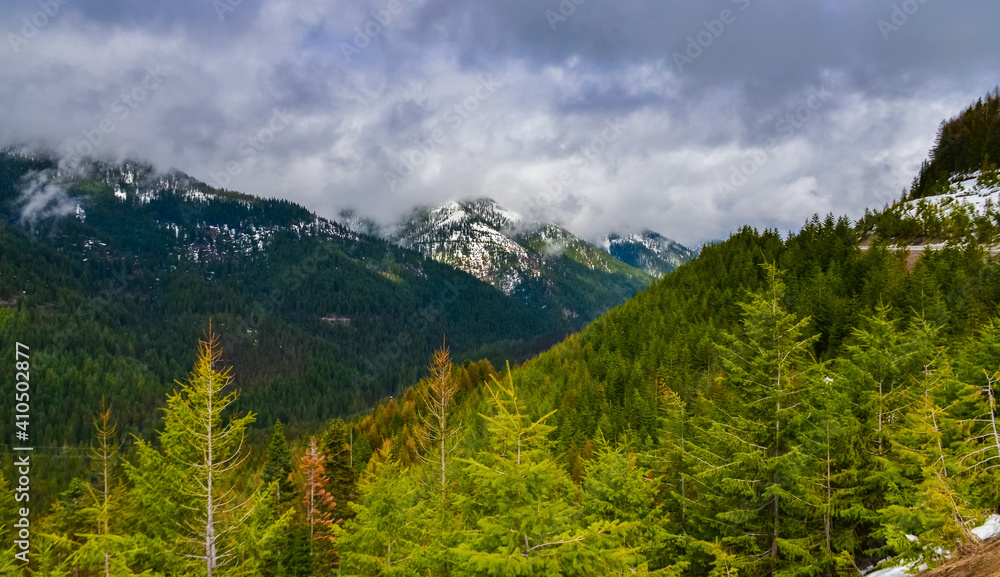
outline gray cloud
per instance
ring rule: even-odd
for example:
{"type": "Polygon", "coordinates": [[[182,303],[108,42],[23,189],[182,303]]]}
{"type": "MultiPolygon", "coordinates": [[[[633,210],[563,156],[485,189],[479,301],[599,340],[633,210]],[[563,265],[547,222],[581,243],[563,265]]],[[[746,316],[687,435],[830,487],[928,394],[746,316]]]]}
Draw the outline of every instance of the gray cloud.
{"type": "Polygon", "coordinates": [[[814,212],[858,215],[898,196],[931,146],[938,124],[995,85],[1000,5],[983,0],[949,4],[941,0],[716,0],[710,1],[508,0],[498,3],[436,0],[229,0],[221,18],[212,0],[144,4],[91,0],[15,0],[0,7],[6,43],[0,50],[0,143],[43,144],[66,152],[90,146],[97,155],[146,157],[163,168],[176,167],[206,181],[257,194],[290,198],[332,218],[345,206],[388,221],[416,205],[488,195],[513,209],[558,221],[584,236],[648,227],[691,244],[721,237],[742,224],[794,229],[814,212]],[[823,89],[829,98],[802,122],[779,124],[808,102],[810,91],[823,89]],[[748,160],[756,166],[739,186],[724,186],[748,160]],[[613,139],[605,137],[609,122],[627,124],[613,139]],[[481,87],[484,77],[502,84],[486,95],[481,87]],[[148,71],[162,70],[162,79],[152,89],[148,71]],[[290,120],[275,131],[275,110],[290,120]],[[25,18],[42,24],[22,31],[25,18]]]}
{"type": "Polygon", "coordinates": [[[74,213],[77,207],[76,202],[69,198],[68,193],[53,174],[45,173],[35,173],[27,176],[21,184],[19,200],[22,204],[21,211],[21,221],[29,225],[33,225],[43,219],[62,217],[74,213]]]}

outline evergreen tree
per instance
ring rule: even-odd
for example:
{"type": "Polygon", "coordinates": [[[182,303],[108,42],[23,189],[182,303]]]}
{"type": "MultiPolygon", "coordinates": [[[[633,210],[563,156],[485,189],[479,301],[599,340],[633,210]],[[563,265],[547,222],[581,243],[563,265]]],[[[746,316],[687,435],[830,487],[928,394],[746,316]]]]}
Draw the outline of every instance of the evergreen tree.
{"type": "Polygon", "coordinates": [[[459,427],[448,421],[451,405],[459,388],[452,375],[452,364],[447,347],[443,347],[434,353],[430,369],[429,383],[422,391],[425,413],[423,418],[427,433],[424,449],[433,455],[433,460],[429,454],[426,459],[435,463],[435,469],[440,475],[440,502],[442,506],[442,515],[447,499],[447,457],[452,448],[450,444],[459,427]]]}
{"type": "Polygon", "coordinates": [[[325,457],[319,452],[316,438],[311,436],[309,448],[300,459],[300,470],[305,483],[303,490],[303,501],[306,511],[306,521],[311,548],[318,566],[336,566],[338,561],[334,545],[336,539],[333,527],[336,521],[332,512],[337,504],[325,488],[330,483],[325,471],[325,457]]]}
{"type": "Polygon", "coordinates": [[[917,408],[907,414],[903,428],[894,439],[898,456],[898,466],[910,482],[889,494],[890,505],[881,511],[889,542],[905,560],[922,560],[934,567],[953,553],[964,553],[978,539],[971,533],[969,523],[977,514],[960,491],[963,477],[966,473],[950,440],[961,437],[954,428],[960,423],[949,417],[948,412],[936,399],[947,395],[948,389],[961,384],[954,378],[949,361],[942,353],[935,368],[929,365],[920,384],[923,391],[917,408]]]}
{"type": "Polygon", "coordinates": [[[274,503],[278,507],[293,500],[295,496],[295,488],[290,476],[293,470],[291,453],[284,432],[284,427],[280,421],[275,422],[274,429],[268,449],[267,460],[263,472],[263,480],[266,485],[274,484],[275,488],[274,503]]]}
{"type": "Polygon", "coordinates": [[[133,556],[141,546],[136,538],[125,530],[122,516],[126,500],[125,488],[118,480],[118,452],[120,445],[117,440],[117,422],[112,419],[111,407],[105,407],[102,400],[102,408],[93,421],[97,443],[91,452],[91,468],[96,481],[95,486],[89,487],[89,505],[85,511],[93,515],[96,522],[96,532],[88,536],[84,544],[71,557],[72,562],[87,570],[99,569],[105,577],[132,575],[133,556]]]}
{"type": "Polygon", "coordinates": [[[411,473],[400,466],[399,461],[392,456],[388,442],[370,462],[360,485],[360,500],[350,505],[356,514],[346,522],[340,533],[341,561],[341,572],[345,575],[392,577],[411,576],[415,577],[420,574],[419,561],[421,557],[422,529],[427,526],[417,514],[418,508],[415,483],[411,473]]]}
{"type": "Polygon", "coordinates": [[[862,536],[858,534],[851,511],[856,505],[855,489],[862,475],[858,467],[861,460],[857,445],[862,426],[852,411],[852,397],[844,379],[840,375],[827,374],[817,381],[808,398],[808,411],[802,414],[804,434],[801,441],[812,462],[807,477],[800,482],[813,490],[805,492],[805,498],[817,510],[814,532],[823,531],[814,540],[816,567],[827,577],[850,574],[855,570],[854,554],[860,547],[862,536]]]}
{"type": "Polygon", "coordinates": [[[424,433],[419,438],[423,449],[422,460],[425,464],[422,469],[430,478],[421,486],[427,496],[427,517],[433,520],[428,528],[428,542],[422,563],[428,565],[428,575],[450,575],[452,563],[448,549],[455,544],[456,517],[451,509],[452,496],[449,491],[452,482],[448,476],[450,465],[449,455],[455,450],[455,438],[459,431],[459,426],[450,420],[454,398],[458,391],[458,383],[453,374],[453,368],[447,348],[443,347],[434,352],[427,384],[420,392],[424,412],[421,416],[424,433]]]}
{"type": "Polygon", "coordinates": [[[349,435],[353,434],[348,425],[338,418],[330,422],[323,434],[319,447],[319,451],[323,458],[323,466],[327,480],[323,487],[327,494],[331,496],[335,504],[331,511],[334,521],[338,522],[349,518],[354,514],[348,503],[357,500],[357,474],[351,462],[353,453],[349,435]]]}
{"type": "Polygon", "coordinates": [[[856,468],[860,476],[852,492],[850,501],[841,512],[844,519],[859,524],[858,533],[869,536],[862,544],[863,551],[877,561],[892,553],[883,534],[879,510],[887,506],[890,493],[907,481],[899,477],[899,470],[895,465],[896,460],[894,439],[913,400],[910,387],[932,356],[933,329],[918,319],[906,330],[901,329],[890,306],[880,303],[872,316],[864,319],[854,331],[839,367],[851,396],[854,413],[860,425],[856,468]]]}
{"type": "Polygon", "coordinates": [[[90,487],[86,482],[78,478],[74,478],[67,489],[60,493],[42,527],[46,543],[41,546],[42,554],[39,561],[38,570],[44,574],[78,574],[82,568],[79,553],[98,524],[94,509],[88,506],[91,495],[90,487]]]}
{"type": "Polygon", "coordinates": [[[971,430],[962,460],[964,464],[972,466],[975,472],[973,497],[984,508],[996,511],[1000,510],[1000,425],[997,421],[1000,416],[997,400],[1000,393],[1000,322],[992,320],[972,339],[962,360],[961,374],[965,382],[977,385],[981,402],[981,410],[970,421],[971,430]]]}
{"type": "Polygon", "coordinates": [[[650,471],[641,466],[636,455],[622,447],[612,447],[600,436],[597,441],[595,458],[587,463],[583,486],[582,511],[584,522],[589,526],[604,522],[613,528],[608,538],[603,539],[601,546],[611,549],[625,565],[638,572],[653,575],[672,575],[687,565],[671,566],[662,554],[663,550],[675,540],[668,528],[669,516],[656,501],[660,491],[659,482],[650,471]]]}
{"type": "Polygon", "coordinates": [[[579,493],[566,472],[551,457],[549,436],[554,428],[545,422],[555,411],[532,421],[518,398],[508,372],[508,383],[502,383],[494,377],[488,393],[493,414],[483,415],[490,437],[490,447],[469,459],[464,459],[468,489],[456,499],[466,518],[475,522],[454,550],[456,565],[452,575],[606,575],[625,568],[625,561],[616,549],[602,547],[615,523],[602,520],[587,528],[576,505],[579,493]]]}
{"type": "Polygon", "coordinates": [[[154,536],[163,539],[166,549],[174,554],[174,561],[189,565],[192,571],[196,565],[208,577],[225,573],[224,567],[232,562],[241,543],[239,533],[253,529],[247,523],[253,516],[256,507],[264,496],[257,490],[242,498],[234,485],[248,453],[244,450],[245,431],[254,420],[254,415],[231,416],[226,424],[222,416],[237,399],[237,392],[225,392],[232,381],[231,369],[215,368],[221,359],[218,336],[210,329],[205,340],[200,341],[198,357],[186,383],[177,383],[182,388],[168,395],[163,430],[160,434],[160,451],[141,440],[137,442],[136,463],[128,469],[138,491],[140,504],[151,523],[154,536]]]}
{"type": "Polygon", "coordinates": [[[10,546],[2,551],[0,561],[0,574],[20,575],[21,562],[17,560],[14,556],[17,551],[14,543],[16,532],[14,525],[17,519],[19,506],[15,500],[15,494],[6,477],[0,471],[0,543],[10,546]]]}
{"type": "Polygon", "coordinates": [[[809,466],[797,440],[798,432],[793,428],[805,408],[806,393],[817,376],[817,365],[811,355],[811,346],[817,337],[804,335],[809,319],[800,319],[783,308],[785,286],[776,267],[769,264],[765,266],[767,281],[764,290],[752,293],[749,302],[740,303],[742,318],[740,336],[728,335],[720,353],[729,400],[724,404],[715,402],[714,422],[707,426],[711,453],[701,476],[711,495],[709,512],[714,514],[725,544],[741,556],[747,572],[793,574],[797,568],[815,563],[805,524],[811,512],[805,499],[808,489],[800,483],[809,466]]]}

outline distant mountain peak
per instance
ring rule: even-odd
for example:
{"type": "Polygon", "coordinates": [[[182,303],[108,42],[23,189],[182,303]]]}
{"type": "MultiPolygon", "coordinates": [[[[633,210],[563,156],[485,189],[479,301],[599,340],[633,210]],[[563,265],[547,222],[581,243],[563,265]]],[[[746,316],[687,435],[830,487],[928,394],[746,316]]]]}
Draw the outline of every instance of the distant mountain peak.
{"type": "Polygon", "coordinates": [[[694,258],[696,252],[654,231],[648,229],[644,229],[637,233],[624,234],[613,232],[602,238],[599,243],[609,254],[625,263],[642,270],[657,278],[669,273],[685,262],[694,258]]]}
{"type": "Polygon", "coordinates": [[[384,236],[392,241],[462,270],[496,287],[506,294],[538,303],[540,307],[561,310],[566,318],[592,318],[599,309],[594,303],[613,301],[647,285],[652,280],[648,275],[614,258],[604,250],[553,224],[539,222],[507,209],[489,197],[447,202],[441,206],[417,208],[385,232],[384,236]]]}

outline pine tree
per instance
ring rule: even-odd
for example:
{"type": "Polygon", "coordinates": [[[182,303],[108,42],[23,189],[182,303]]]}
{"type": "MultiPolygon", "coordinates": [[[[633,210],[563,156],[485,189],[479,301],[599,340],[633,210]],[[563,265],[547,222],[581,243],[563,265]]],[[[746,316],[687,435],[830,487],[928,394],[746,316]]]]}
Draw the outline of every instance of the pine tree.
{"type": "Polygon", "coordinates": [[[947,398],[949,389],[962,386],[954,377],[947,357],[941,352],[935,366],[928,365],[920,385],[923,391],[916,409],[908,413],[901,431],[893,440],[898,456],[898,465],[911,484],[905,485],[889,496],[891,505],[881,510],[889,542],[905,560],[922,560],[933,567],[952,553],[965,553],[970,545],[979,540],[971,533],[968,522],[977,515],[961,491],[962,478],[967,471],[961,465],[951,439],[961,437],[955,429],[959,422],[949,417],[947,408],[940,405],[938,399],[947,398]]]}
{"type": "Polygon", "coordinates": [[[812,551],[803,526],[810,512],[805,497],[806,490],[799,481],[808,466],[797,442],[797,432],[792,428],[805,408],[802,402],[818,367],[811,355],[811,347],[817,336],[803,336],[809,321],[787,312],[781,303],[786,289],[777,268],[769,264],[764,266],[768,278],[765,288],[740,305],[742,311],[741,336],[728,335],[720,353],[726,386],[733,399],[726,404],[716,403],[717,416],[707,429],[713,458],[707,460],[702,476],[712,495],[710,506],[724,535],[722,542],[741,555],[747,571],[780,574],[813,563],[812,551]]]}
{"type": "Polygon", "coordinates": [[[614,523],[599,522],[587,527],[575,505],[579,494],[568,475],[552,460],[550,435],[554,428],[545,422],[555,411],[532,421],[518,398],[508,372],[507,383],[502,383],[494,377],[488,393],[493,414],[480,416],[486,421],[490,439],[490,446],[465,462],[464,472],[469,486],[467,493],[456,497],[458,506],[466,518],[475,522],[453,551],[456,561],[454,575],[608,575],[625,567],[616,549],[603,547],[603,542],[614,528],[614,523]]]}
{"type": "Polygon", "coordinates": [[[263,472],[263,480],[266,485],[275,484],[274,504],[279,507],[292,501],[295,496],[295,487],[290,477],[293,469],[291,453],[285,436],[283,424],[278,419],[274,426],[274,431],[268,448],[267,459],[263,472]]]}
{"type": "Polygon", "coordinates": [[[320,453],[323,457],[323,467],[328,480],[324,486],[324,490],[330,495],[336,504],[331,511],[334,521],[339,522],[352,516],[353,512],[348,503],[357,500],[357,474],[351,463],[352,457],[352,447],[349,441],[349,435],[353,434],[342,420],[334,419],[327,427],[323,434],[319,447],[320,453]]]}
{"type": "Polygon", "coordinates": [[[354,517],[345,522],[343,529],[336,529],[340,535],[341,559],[341,572],[346,575],[390,577],[419,576],[419,561],[421,557],[422,530],[427,524],[420,516],[415,483],[409,470],[403,468],[391,452],[391,444],[387,442],[373,457],[361,482],[359,502],[351,505],[355,512],[354,517]]]}
{"type": "Polygon", "coordinates": [[[259,490],[242,499],[235,487],[236,478],[248,454],[244,449],[246,428],[254,421],[254,415],[231,416],[226,424],[222,417],[237,399],[237,392],[226,392],[232,381],[231,369],[216,369],[221,357],[219,338],[210,328],[206,339],[199,342],[199,354],[186,383],[177,383],[181,388],[168,396],[159,451],[144,441],[137,441],[137,463],[128,469],[139,493],[138,497],[155,537],[162,538],[167,549],[175,554],[174,563],[184,559],[193,560],[208,577],[221,573],[224,566],[233,560],[240,543],[238,533],[247,528],[243,524],[251,518],[262,496],[259,490]]]}

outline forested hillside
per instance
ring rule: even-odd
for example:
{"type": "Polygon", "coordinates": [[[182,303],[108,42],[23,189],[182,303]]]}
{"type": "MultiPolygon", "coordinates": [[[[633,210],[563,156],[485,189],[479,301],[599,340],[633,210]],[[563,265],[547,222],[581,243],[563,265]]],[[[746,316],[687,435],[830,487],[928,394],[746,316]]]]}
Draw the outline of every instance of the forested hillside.
{"type": "MultiPolygon", "coordinates": [[[[270,423],[278,417],[299,427],[359,411],[417,380],[427,357],[445,333],[457,355],[500,359],[527,356],[561,337],[571,326],[560,314],[530,309],[466,274],[371,236],[357,235],[288,201],[261,199],[214,189],[178,173],[161,174],[140,163],[87,165],[80,174],[56,176],[56,163],[42,154],[26,155],[11,151],[0,155],[0,332],[5,343],[24,342],[36,350],[35,371],[46,383],[37,392],[35,441],[44,446],[74,445],[88,440],[91,415],[103,396],[116,405],[122,434],[153,432],[165,396],[194,360],[192,345],[212,319],[225,342],[227,361],[238,366],[244,401],[270,423]]],[[[13,380],[12,366],[0,365],[0,377],[13,380]]],[[[10,405],[2,405],[0,418],[9,419],[10,405]]]]}
{"type": "Polygon", "coordinates": [[[957,175],[966,175],[1000,162],[1000,86],[957,116],[942,123],[935,145],[928,160],[924,162],[909,192],[909,199],[915,199],[942,194],[948,191],[951,179],[957,175]]]}
{"type": "MultiPolygon", "coordinates": [[[[36,513],[29,569],[44,575],[477,575],[850,576],[880,564],[938,565],[974,553],[981,544],[972,527],[1000,510],[1000,446],[996,401],[1000,387],[1000,264],[989,250],[1000,224],[988,205],[971,229],[955,219],[966,211],[899,206],[868,214],[860,222],[817,216],[789,236],[745,227],[556,346],[512,370],[485,361],[453,363],[451,354],[466,333],[427,336],[427,377],[349,422],[332,420],[321,429],[273,420],[275,397],[260,397],[241,372],[260,370],[251,355],[241,356],[232,323],[247,311],[220,295],[210,309],[193,292],[175,346],[190,349],[169,360],[189,375],[165,396],[166,408],[149,419],[156,432],[140,434],[122,447],[121,396],[83,401],[67,396],[93,449],[80,459],[79,478],[59,480],[43,510],[36,513]],[[918,254],[896,246],[905,235],[942,240],[918,254]],[[272,434],[267,449],[245,442],[254,423],[272,434]],[[906,221],[907,234],[890,235],[887,223],[906,221]]],[[[0,318],[5,339],[30,340],[51,333],[28,330],[55,312],[84,301],[79,297],[31,301],[8,290],[2,298],[20,301],[0,318]]],[[[50,281],[80,287],[87,271],[66,258],[68,243],[41,254],[66,272],[50,281]]],[[[11,543],[15,492],[4,478],[2,537],[11,543]]],[[[441,316],[477,327],[456,303],[446,302],[441,316]]],[[[132,341],[124,337],[108,358],[130,358],[132,341]]],[[[401,269],[379,268],[379,276],[396,287],[401,269]]],[[[82,348],[104,333],[64,336],[82,348]]],[[[444,287],[431,284],[426,298],[440,298],[444,287]]],[[[38,273],[23,280],[43,286],[48,278],[38,273]]],[[[196,275],[220,274],[216,264],[196,275]]],[[[39,382],[60,377],[45,369],[39,382]]],[[[277,389],[285,368],[275,368],[277,389]]],[[[150,310],[181,315],[183,309],[150,310]]]]}
{"type": "MultiPolygon", "coordinates": [[[[600,509],[618,523],[641,521],[644,533],[628,538],[635,568],[682,575],[850,574],[893,556],[939,564],[944,551],[968,549],[976,540],[967,530],[1000,507],[995,463],[1000,457],[993,428],[1000,339],[998,265],[972,245],[927,253],[908,274],[903,255],[880,245],[862,251],[857,242],[859,233],[845,220],[812,221],[786,240],[773,231],[743,230],[725,242],[705,248],[699,258],[565,342],[512,372],[515,388],[531,422],[544,416],[553,455],[581,492],[558,498],[577,512],[575,531],[588,530],[588,496],[609,500],[600,509]]],[[[428,433],[420,391],[416,390],[379,408],[356,425],[369,444],[389,443],[396,458],[418,479],[426,469],[422,439],[428,433]]],[[[464,396],[455,417],[465,424],[462,453],[474,458],[498,438],[479,433],[497,386],[464,396]]],[[[476,491],[476,477],[462,477],[461,455],[456,456],[456,492],[476,491]]],[[[547,526],[542,520],[523,529],[530,541],[543,536],[547,526]]],[[[520,548],[511,541],[505,550],[516,555],[520,548]]]]}

